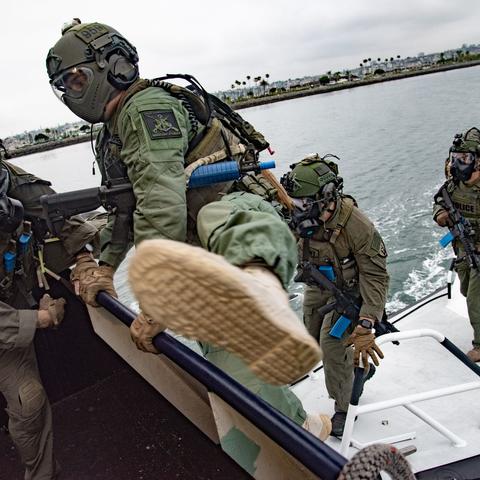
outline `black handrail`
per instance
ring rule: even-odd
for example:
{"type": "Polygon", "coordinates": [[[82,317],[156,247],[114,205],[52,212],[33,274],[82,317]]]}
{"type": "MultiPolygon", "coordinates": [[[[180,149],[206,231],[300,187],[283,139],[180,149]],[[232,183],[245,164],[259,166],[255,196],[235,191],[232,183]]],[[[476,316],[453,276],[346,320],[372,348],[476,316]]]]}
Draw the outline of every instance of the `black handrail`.
{"type": "MultiPolygon", "coordinates": [[[[158,350],[199,381],[210,391],[216,394],[311,471],[323,480],[336,480],[346,461],[344,457],[301,427],[292,420],[281,413],[233,379],[217,367],[168,334],[162,332],[153,339],[153,343],[158,350]]],[[[136,314],[116,299],[104,292],[100,292],[97,296],[97,302],[127,326],[131,324],[136,314]]]]}

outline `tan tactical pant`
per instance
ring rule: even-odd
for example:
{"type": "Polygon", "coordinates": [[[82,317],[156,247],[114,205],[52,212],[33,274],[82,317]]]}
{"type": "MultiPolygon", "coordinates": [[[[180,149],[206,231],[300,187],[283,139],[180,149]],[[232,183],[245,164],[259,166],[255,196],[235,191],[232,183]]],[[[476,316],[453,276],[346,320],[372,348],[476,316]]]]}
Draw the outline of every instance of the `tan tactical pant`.
{"type": "Polygon", "coordinates": [[[480,347],[480,275],[478,271],[469,268],[465,261],[462,261],[455,267],[460,280],[460,288],[462,295],[466,297],[468,313],[470,322],[473,329],[473,339],[472,343],[474,347],[480,347]]]}
{"type": "Polygon", "coordinates": [[[330,336],[329,332],[339,317],[335,311],[330,312],[323,317],[317,310],[333,300],[330,294],[317,288],[306,286],[305,289],[303,311],[304,309],[304,322],[309,333],[317,339],[323,352],[323,362],[326,386],[330,397],[335,399],[335,412],[347,412],[352,391],[354,374],[353,363],[353,350],[344,346],[343,341],[354,330],[351,324],[340,339],[330,336]]]}
{"type": "Polygon", "coordinates": [[[26,468],[25,480],[50,480],[55,478],[56,463],[54,459],[53,448],[52,418],[50,405],[39,376],[33,343],[25,349],[0,350],[0,391],[6,397],[9,420],[8,428],[12,439],[26,468]]]}

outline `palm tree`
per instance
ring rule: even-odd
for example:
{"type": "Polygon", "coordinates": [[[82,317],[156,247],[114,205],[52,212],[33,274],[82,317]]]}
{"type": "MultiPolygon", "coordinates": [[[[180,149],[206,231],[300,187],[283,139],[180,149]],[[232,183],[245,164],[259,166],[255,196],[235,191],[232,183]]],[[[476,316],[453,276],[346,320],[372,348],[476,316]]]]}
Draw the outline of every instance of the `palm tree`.
{"type": "Polygon", "coordinates": [[[263,96],[265,96],[265,90],[268,85],[268,82],[264,79],[263,78],[260,82],[260,86],[264,87],[263,88],[263,96]]]}

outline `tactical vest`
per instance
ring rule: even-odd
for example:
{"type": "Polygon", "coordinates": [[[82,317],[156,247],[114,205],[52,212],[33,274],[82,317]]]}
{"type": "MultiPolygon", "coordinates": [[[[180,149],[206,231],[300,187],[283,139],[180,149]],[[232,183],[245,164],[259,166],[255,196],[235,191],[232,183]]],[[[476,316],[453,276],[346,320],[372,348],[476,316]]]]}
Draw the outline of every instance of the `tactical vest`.
{"type": "MultiPolygon", "coordinates": [[[[455,207],[463,217],[464,217],[470,222],[475,233],[474,240],[477,250],[480,246],[480,185],[478,184],[469,187],[462,185],[452,189],[448,188],[453,203],[455,207]]],[[[457,248],[460,242],[455,242],[454,247],[457,248]]]]}
{"type": "Polygon", "coordinates": [[[341,195],[340,209],[336,223],[333,229],[329,229],[321,228],[319,232],[306,242],[302,239],[301,246],[301,253],[303,260],[306,260],[318,267],[323,266],[332,266],[335,276],[334,282],[339,289],[346,290],[354,290],[358,284],[358,268],[354,257],[351,251],[344,246],[340,246],[337,241],[343,229],[347,223],[351,215],[356,204],[355,200],[351,197],[341,195]],[[304,247],[305,243],[309,246],[306,250],[304,247]]]}
{"type": "MultiPolygon", "coordinates": [[[[118,120],[121,110],[134,95],[147,88],[153,86],[163,89],[179,100],[187,111],[193,131],[193,135],[189,140],[189,147],[185,160],[185,171],[187,178],[191,174],[195,167],[214,161],[221,161],[228,158],[240,161],[245,157],[252,141],[258,145],[268,146],[262,135],[253,128],[248,122],[243,122],[252,129],[248,138],[242,138],[238,132],[228,128],[228,118],[224,122],[220,117],[209,115],[208,108],[199,96],[188,89],[161,81],[137,80],[125,93],[118,105],[112,122],[111,133],[104,126],[97,143],[97,156],[103,160],[98,164],[103,165],[102,174],[103,182],[118,182],[128,180],[127,170],[121,158],[122,143],[118,134],[118,120]]],[[[221,194],[227,193],[233,189],[233,182],[226,182],[200,188],[190,189],[186,193],[188,218],[187,229],[187,243],[200,244],[196,231],[196,221],[198,213],[203,206],[219,199],[221,194]]],[[[122,232],[123,237],[131,241],[133,232],[122,232]]],[[[263,188],[265,196],[270,195],[271,186],[263,188]]],[[[257,190],[262,190],[259,185],[255,184],[257,190]]]]}
{"type": "MultiPolygon", "coordinates": [[[[25,252],[21,252],[19,240],[24,230],[24,226],[20,225],[16,232],[10,234],[0,231],[0,300],[6,303],[11,302],[13,296],[22,303],[17,307],[32,307],[35,303],[30,293],[35,284],[37,261],[34,254],[34,243],[33,232],[25,252]],[[16,255],[14,273],[7,273],[5,267],[5,253],[13,250],[16,255]]],[[[50,183],[26,172],[17,166],[13,165],[8,162],[2,161],[3,166],[9,171],[10,181],[8,195],[21,201],[23,200],[15,195],[15,191],[19,186],[36,182],[41,182],[50,185],[50,183]]]]}

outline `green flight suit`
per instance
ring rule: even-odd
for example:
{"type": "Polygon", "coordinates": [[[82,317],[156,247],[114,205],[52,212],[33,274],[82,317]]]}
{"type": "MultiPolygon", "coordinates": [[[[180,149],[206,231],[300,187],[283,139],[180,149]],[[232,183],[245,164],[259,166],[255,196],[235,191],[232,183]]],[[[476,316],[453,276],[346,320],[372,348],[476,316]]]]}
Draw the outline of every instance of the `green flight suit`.
{"type": "MultiPolygon", "coordinates": [[[[295,240],[289,230],[273,207],[259,196],[246,192],[236,192],[230,184],[186,190],[185,171],[191,140],[205,128],[193,118],[183,101],[162,88],[148,87],[132,94],[127,90],[127,100],[101,132],[97,143],[98,161],[104,180],[109,179],[109,172],[119,173],[123,168],[133,186],[136,202],[133,218],[133,240],[136,245],[145,239],[164,238],[199,245],[226,258],[231,264],[240,266],[259,259],[271,268],[286,287],[292,277],[297,261],[295,240]],[[111,149],[112,139],[116,139],[114,146],[121,144],[121,151],[111,149]]],[[[233,355],[209,345],[202,345],[202,350],[208,359],[300,424],[304,421],[306,415],[298,398],[285,387],[266,386],[243,366],[233,355]]],[[[111,223],[102,233],[102,249],[100,260],[117,268],[130,245],[113,245],[111,223]]],[[[225,146],[220,133],[211,141],[212,147],[203,153],[207,155],[225,146]]]]}
{"type": "MultiPolygon", "coordinates": [[[[474,348],[480,347],[480,273],[479,271],[469,267],[465,259],[465,251],[460,241],[454,239],[453,248],[457,257],[455,265],[455,269],[458,275],[460,282],[460,290],[462,295],[466,297],[469,319],[473,330],[473,338],[472,343],[474,348]]],[[[450,181],[447,188],[456,209],[470,222],[475,233],[474,241],[477,252],[480,251],[480,180],[473,185],[468,186],[461,182],[457,185],[450,181]]],[[[434,204],[433,209],[433,217],[434,219],[444,210],[440,204],[434,204]]]]}
{"type": "MultiPolygon", "coordinates": [[[[14,277],[11,292],[3,291],[0,297],[0,392],[6,397],[9,420],[8,428],[12,439],[26,468],[25,478],[35,480],[49,480],[55,477],[57,466],[54,458],[51,408],[39,375],[33,342],[36,329],[37,311],[33,309],[32,300],[29,296],[30,291],[36,284],[36,264],[30,251],[25,257],[24,265],[25,277],[14,277]]],[[[52,271],[60,272],[74,263],[76,254],[89,242],[93,242],[97,236],[98,230],[80,218],[73,218],[66,222],[61,234],[61,241],[45,243],[45,265],[52,271]]],[[[21,201],[24,207],[26,219],[31,220],[41,216],[40,195],[54,193],[49,182],[40,179],[7,162],[2,161],[2,167],[6,167],[10,176],[10,183],[7,195],[21,201]]],[[[19,236],[21,229],[13,235],[0,232],[0,252],[2,258],[9,240],[19,236]]],[[[2,260],[0,268],[0,281],[6,278],[2,260]]]]}
{"type": "MultiPolygon", "coordinates": [[[[333,215],[308,242],[309,248],[305,251],[304,239],[300,239],[300,248],[303,257],[318,266],[332,266],[335,273],[335,284],[344,292],[361,301],[360,314],[373,320],[381,320],[385,305],[389,281],[386,265],[387,252],[379,234],[370,220],[355,206],[351,198],[341,197],[337,203],[333,215]]],[[[317,339],[323,351],[326,386],[330,396],[335,400],[335,412],[347,412],[353,384],[353,349],[344,346],[343,342],[356,326],[351,324],[340,339],[330,336],[329,332],[339,317],[338,313],[334,311],[322,316],[318,309],[335,300],[329,292],[316,286],[306,286],[304,298],[304,321],[309,333],[317,339]]]]}

